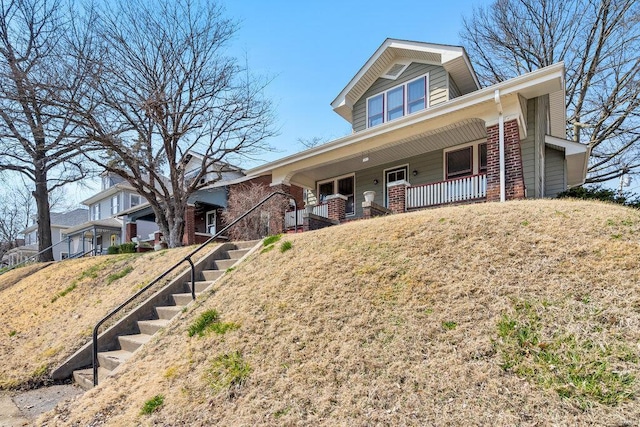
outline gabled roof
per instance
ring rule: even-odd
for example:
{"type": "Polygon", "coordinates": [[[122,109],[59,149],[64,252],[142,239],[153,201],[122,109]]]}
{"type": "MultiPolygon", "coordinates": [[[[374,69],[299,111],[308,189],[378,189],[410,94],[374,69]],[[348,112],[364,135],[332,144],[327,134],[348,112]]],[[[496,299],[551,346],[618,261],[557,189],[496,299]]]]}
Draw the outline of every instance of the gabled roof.
{"type": "Polygon", "coordinates": [[[453,79],[463,95],[481,88],[464,47],[394,39],[388,38],[382,44],[334,100],[331,104],[334,110],[348,121],[352,121],[352,109],[353,105],[377,79],[383,76],[398,62],[405,62],[409,61],[436,64],[444,67],[453,79]]]}
{"type": "MultiPolygon", "coordinates": [[[[88,217],[88,209],[82,208],[78,208],[71,211],[62,213],[51,212],[50,217],[51,228],[68,228],[82,223],[86,221],[88,217]]],[[[27,234],[37,229],[37,224],[33,224],[22,231],[21,234],[27,234]]]]}

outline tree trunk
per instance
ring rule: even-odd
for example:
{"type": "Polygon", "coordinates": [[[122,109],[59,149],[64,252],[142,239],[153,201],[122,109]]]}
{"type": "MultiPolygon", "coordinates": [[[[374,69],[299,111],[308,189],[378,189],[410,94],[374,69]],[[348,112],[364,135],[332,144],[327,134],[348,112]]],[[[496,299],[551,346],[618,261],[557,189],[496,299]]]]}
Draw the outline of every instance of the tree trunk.
{"type": "Polygon", "coordinates": [[[36,168],[35,176],[36,180],[35,185],[35,190],[33,194],[36,201],[38,233],[38,251],[42,252],[39,256],[39,261],[42,262],[54,261],[53,257],[52,242],[50,217],[49,194],[47,183],[47,171],[40,168],[36,168]]]}

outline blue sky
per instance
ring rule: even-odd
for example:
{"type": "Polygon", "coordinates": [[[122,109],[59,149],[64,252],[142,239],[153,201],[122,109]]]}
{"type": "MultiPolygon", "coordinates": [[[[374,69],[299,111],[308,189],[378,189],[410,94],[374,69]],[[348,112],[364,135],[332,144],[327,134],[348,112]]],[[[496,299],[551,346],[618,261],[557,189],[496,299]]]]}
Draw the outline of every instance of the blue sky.
{"type": "MultiPolygon", "coordinates": [[[[296,139],[318,137],[328,140],[334,139],[350,133],[349,123],[332,111],[330,104],[333,100],[387,37],[444,44],[460,45],[459,36],[463,14],[469,15],[473,6],[488,5],[489,1],[476,0],[422,1],[397,0],[393,1],[365,0],[286,1],[228,0],[224,3],[227,17],[238,20],[240,24],[231,52],[242,59],[246,56],[250,70],[254,73],[273,78],[265,93],[274,103],[280,135],[269,141],[278,151],[263,156],[263,160],[273,160],[298,151],[304,148],[296,139]]],[[[259,163],[248,164],[243,167],[255,166],[259,163]]]]}

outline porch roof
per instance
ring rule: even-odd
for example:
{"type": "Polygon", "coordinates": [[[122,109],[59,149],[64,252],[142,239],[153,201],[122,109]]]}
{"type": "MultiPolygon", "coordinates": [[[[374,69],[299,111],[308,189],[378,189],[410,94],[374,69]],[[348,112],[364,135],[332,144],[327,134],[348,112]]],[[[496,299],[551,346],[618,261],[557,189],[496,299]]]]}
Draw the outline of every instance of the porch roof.
{"type": "Polygon", "coordinates": [[[68,229],[63,232],[63,236],[64,235],[68,236],[76,234],[80,234],[86,231],[92,230],[107,231],[121,231],[122,225],[121,221],[115,218],[106,218],[108,219],[96,220],[90,221],[68,229]]]}
{"type": "MultiPolygon", "coordinates": [[[[564,93],[564,63],[558,63],[465,95],[402,118],[358,132],[247,171],[248,176],[272,174],[273,183],[294,184],[313,189],[317,180],[363,169],[463,143],[486,138],[486,128],[498,122],[497,98],[502,105],[505,121],[516,119],[519,123],[521,138],[526,137],[526,99],[558,92],[564,93]]],[[[562,97],[549,97],[552,103],[563,99],[562,97]]],[[[564,120],[564,107],[561,111],[564,120]]]]}

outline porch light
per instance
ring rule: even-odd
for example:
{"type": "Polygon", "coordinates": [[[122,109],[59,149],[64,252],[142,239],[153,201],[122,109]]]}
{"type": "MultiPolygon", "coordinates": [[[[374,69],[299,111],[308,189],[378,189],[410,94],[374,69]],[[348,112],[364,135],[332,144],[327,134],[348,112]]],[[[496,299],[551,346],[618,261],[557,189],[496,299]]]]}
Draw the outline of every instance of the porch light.
{"type": "Polygon", "coordinates": [[[418,175],[418,171],[417,170],[414,170],[413,169],[412,174],[414,177],[418,175]]]}
{"type": "Polygon", "coordinates": [[[373,182],[374,185],[377,185],[379,183],[378,179],[374,179],[373,182]]]}

